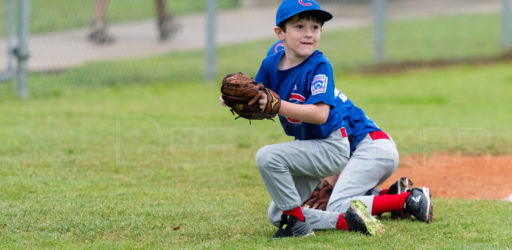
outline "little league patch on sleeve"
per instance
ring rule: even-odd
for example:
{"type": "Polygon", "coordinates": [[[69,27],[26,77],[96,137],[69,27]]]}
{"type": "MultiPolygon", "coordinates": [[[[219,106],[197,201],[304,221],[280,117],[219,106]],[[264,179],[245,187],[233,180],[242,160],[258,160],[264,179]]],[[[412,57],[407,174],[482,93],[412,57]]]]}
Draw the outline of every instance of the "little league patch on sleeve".
{"type": "Polygon", "coordinates": [[[317,74],[319,75],[315,75],[313,78],[311,89],[312,95],[315,95],[325,93],[327,89],[328,79],[328,78],[326,75],[322,74],[317,74]]]}

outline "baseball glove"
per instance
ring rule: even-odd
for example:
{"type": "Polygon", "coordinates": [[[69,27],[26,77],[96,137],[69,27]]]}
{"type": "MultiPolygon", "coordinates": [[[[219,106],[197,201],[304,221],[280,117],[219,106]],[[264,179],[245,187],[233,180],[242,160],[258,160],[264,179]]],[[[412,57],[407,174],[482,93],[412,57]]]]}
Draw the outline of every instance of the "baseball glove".
{"type": "Polygon", "coordinates": [[[231,112],[238,115],[235,119],[242,117],[251,120],[271,119],[276,116],[280,108],[281,101],[279,95],[269,88],[265,88],[263,84],[254,82],[254,79],[240,72],[241,73],[228,74],[223,79],[221,89],[222,97],[226,105],[231,108],[231,112]],[[267,94],[267,101],[263,112],[260,108],[259,101],[263,94],[267,94]]]}
{"type": "Polygon", "coordinates": [[[333,185],[331,185],[325,178],[314,190],[312,193],[311,197],[302,204],[302,207],[307,208],[317,209],[325,211],[331,194],[333,190],[333,185]]]}

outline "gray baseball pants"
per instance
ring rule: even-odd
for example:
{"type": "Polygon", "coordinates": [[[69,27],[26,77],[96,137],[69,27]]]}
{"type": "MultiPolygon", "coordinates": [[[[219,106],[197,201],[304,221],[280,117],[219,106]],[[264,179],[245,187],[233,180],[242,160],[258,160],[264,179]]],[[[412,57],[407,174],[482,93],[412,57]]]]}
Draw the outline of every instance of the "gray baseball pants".
{"type": "Polygon", "coordinates": [[[278,225],[282,211],[290,210],[300,206],[303,201],[309,197],[311,193],[323,178],[339,173],[345,166],[348,161],[350,154],[349,142],[347,138],[342,136],[341,130],[335,130],[327,139],[299,140],[264,146],[256,153],[256,162],[265,185],[273,201],[272,206],[275,206],[278,212],[278,225]]]}
{"type": "MultiPolygon", "coordinates": [[[[396,169],[398,164],[399,158],[398,152],[395,144],[392,139],[381,139],[373,140],[368,134],[359,144],[343,170],[334,188],[327,206],[327,211],[303,208],[303,214],[314,229],[335,229],[339,215],[347,210],[352,200],[360,200],[365,203],[370,213],[372,209],[374,194],[368,195],[369,192],[389,178],[396,169]]],[[[279,226],[281,212],[273,201],[270,205],[268,212],[269,219],[274,225],[279,226]]],[[[302,202],[309,198],[310,193],[302,197],[302,202]]],[[[316,183],[315,188],[320,182],[321,180],[316,183]]]]}

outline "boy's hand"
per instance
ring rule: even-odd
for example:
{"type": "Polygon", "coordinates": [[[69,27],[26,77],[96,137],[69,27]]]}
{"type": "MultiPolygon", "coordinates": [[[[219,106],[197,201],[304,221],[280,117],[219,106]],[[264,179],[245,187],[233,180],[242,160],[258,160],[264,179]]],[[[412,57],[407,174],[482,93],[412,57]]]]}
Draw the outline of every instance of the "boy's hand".
{"type": "Polygon", "coordinates": [[[266,93],[262,94],[262,95],[259,100],[259,106],[262,113],[263,111],[264,113],[265,109],[267,102],[267,94],[266,93]]]}
{"type": "Polygon", "coordinates": [[[259,100],[259,105],[261,112],[265,113],[266,114],[273,114],[274,116],[278,114],[280,109],[281,101],[280,96],[270,88],[263,88],[265,89],[259,91],[265,91],[262,95],[259,100]]]}

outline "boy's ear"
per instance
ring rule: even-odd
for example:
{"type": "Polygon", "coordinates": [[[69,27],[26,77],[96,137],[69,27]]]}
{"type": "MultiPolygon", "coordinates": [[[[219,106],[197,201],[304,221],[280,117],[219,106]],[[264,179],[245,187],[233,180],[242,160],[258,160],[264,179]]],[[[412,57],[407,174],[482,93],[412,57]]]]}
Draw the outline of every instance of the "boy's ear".
{"type": "Polygon", "coordinates": [[[279,39],[279,40],[283,40],[284,38],[284,33],[285,33],[279,26],[275,26],[274,29],[275,34],[276,34],[279,39]]]}

